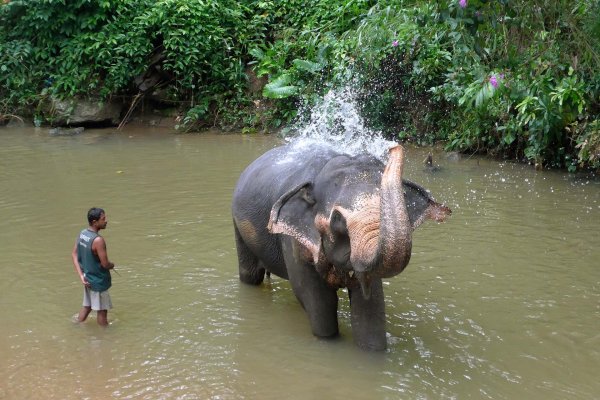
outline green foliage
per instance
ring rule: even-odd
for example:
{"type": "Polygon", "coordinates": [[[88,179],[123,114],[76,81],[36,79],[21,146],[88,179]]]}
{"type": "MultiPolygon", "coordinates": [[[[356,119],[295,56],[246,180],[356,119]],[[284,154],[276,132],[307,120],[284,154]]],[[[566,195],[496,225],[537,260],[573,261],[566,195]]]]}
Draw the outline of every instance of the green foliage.
{"type": "MultiPolygon", "coordinates": [[[[0,6],[0,110],[27,108],[43,101],[46,96],[69,97],[78,95],[96,97],[102,99],[116,95],[132,95],[138,92],[134,79],[152,69],[159,70],[163,83],[169,85],[171,93],[179,100],[191,104],[205,102],[207,98],[215,104],[225,104],[217,101],[217,97],[240,98],[246,87],[246,78],[244,74],[244,59],[251,44],[264,38],[261,18],[250,11],[252,4],[223,0],[190,1],[184,0],[106,0],[102,1],[84,0],[68,2],[53,0],[13,1],[0,6]]],[[[221,111],[213,107],[212,112],[217,113],[221,111]]],[[[204,115],[194,111],[191,115],[204,115]]]]}
{"type": "Polygon", "coordinates": [[[194,2],[183,0],[159,0],[138,17],[139,22],[147,36],[164,54],[165,58],[162,66],[165,72],[172,74],[182,90],[197,88],[210,93],[235,89],[236,85],[240,83],[243,71],[241,65],[241,51],[245,49],[239,46],[239,39],[247,37],[244,9],[234,1],[213,1],[194,2]]]}
{"type": "Polygon", "coordinates": [[[486,151],[524,159],[540,165],[573,168],[574,163],[594,167],[588,153],[577,152],[576,143],[591,143],[578,139],[586,120],[598,118],[598,85],[584,83],[597,82],[599,78],[597,66],[600,36],[586,35],[586,30],[592,32],[590,14],[598,15],[598,4],[583,1],[573,2],[547,0],[528,2],[495,2],[471,1],[465,10],[455,9],[455,15],[449,5],[447,13],[439,13],[450,29],[449,35],[460,35],[466,46],[456,42],[453,47],[453,65],[449,69],[444,83],[431,89],[434,97],[459,105],[461,117],[457,126],[458,132],[451,133],[448,147],[466,150],[486,151]],[[471,19],[461,17],[469,13],[473,15],[471,19]],[[464,114],[471,115],[475,119],[465,118],[464,114]]]}
{"type": "Polygon", "coordinates": [[[600,62],[599,3],[590,1],[537,0],[532,2],[518,2],[470,0],[464,9],[457,1],[417,2],[406,6],[380,2],[367,12],[356,28],[342,34],[337,48],[356,56],[349,62],[341,56],[336,62],[342,69],[353,68],[362,79],[368,101],[365,109],[372,124],[385,132],[400,131],[400,138],[426,142],[430,139],[447,138],[447,148],[465,151],[490,152],[555,167],[596,166],[597,152],[594,124],[600,109],[599,71],[597,67],[600,62]],[[425,114],[416,111],[429,107],[425,114]]]}
{"type": "Polygon", "coordinates": [[[136,95],[139,91],[134,78],[156,70],[169,93],[180,103],[185,116],[180,126],[186,130],[204,126],[243,127],[252,132],[260,126],[281,126],[295,117],[298,103],[311,104],[332,86],[351,83],[356,86],[363,116],[369,125],[392,137],[424,144],[443,139],[449,149],[497,154],[542,165],[570,168],[600,168],[600,69],[600,3],[595,0],[523,0],[509,1],[469,0],[461,4],[458,0],[315,0],[309,4],[300,0],[204,0],[200,1],[180,0],[13,0],[0,6],[0,113],[37,109],[46,97],[91,96],[101,98],[136,95]],[[261,91],[248,92],[247,68],[269,81],[261,91]]]}
{"type": "Polygon", "coordinates": [[[600,119],[596,119],[589,123],[584,123],[582,129],[580,130],[581,134],[577,136],[577,143],[576,147],[578,150],[578,158],[582,163],[586,163],[596,170],[600,168],[600,119]]]}
{"type": "Polygon", "coordinates": [[[298,87],[290,84],[292,81],[292,77],[288,74],[282,74],[277,78],[271,81],[269,84],[265,85],[263,92],[263,96],[269,98],[277,99],[286,98],[294,95],[298,93],[298,87]]]}
{"type": "Polygon", "coordinates": [[[66,7],[64,1],[47,0],[43,1],[12,1],[0,7],[0,97],[4,99],[0,107],[28,107],[48,95],[63,97],[79,94],[94,94],[105,97],[126,86],[132,77],[143,70],[146,55],[151,47],[150,43],[140,32],[136,32],[132,21],[137,8],[146,4],[141,1],[133,2],[107,1],[95,2],[82,0],[70,2],[66,7]]]}

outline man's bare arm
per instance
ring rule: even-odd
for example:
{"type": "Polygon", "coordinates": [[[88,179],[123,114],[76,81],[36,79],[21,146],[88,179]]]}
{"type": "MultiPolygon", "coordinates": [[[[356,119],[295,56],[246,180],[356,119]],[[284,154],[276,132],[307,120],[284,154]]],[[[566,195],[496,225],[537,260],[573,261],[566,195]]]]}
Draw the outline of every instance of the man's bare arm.
{"type": "Polygon", "coordinates": [[[83,270],[81,266],[78,261],[77,251],[77,247],[78,243],[76,240],[72,253],[72,259],[75,271],[78,275],[83,285],[87,287],[91,286],[90,285],[86,278],[85,278],[83,270]]]}
{"type": "Polygon", "coordinates": [[[106,244],[104,240],[100,235],[94,241],[92,245],[93,252],[95,252],[99,259],[101,266],[106,269],[114,269],[114,263],[110,262],[107,255],[106,244]]]}

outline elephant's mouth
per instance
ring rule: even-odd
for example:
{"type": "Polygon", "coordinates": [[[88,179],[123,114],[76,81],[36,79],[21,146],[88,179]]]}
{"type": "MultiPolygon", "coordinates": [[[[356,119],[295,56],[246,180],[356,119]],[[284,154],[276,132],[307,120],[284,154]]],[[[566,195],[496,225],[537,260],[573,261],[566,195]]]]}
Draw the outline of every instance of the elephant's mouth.
{"type": "Polygon", "coordinates": [[[335,289],[346,288],[353,290],[360,288],[364,298],[368,300],[371,294],[371,283],[373,276],[371,272],[357,272],[353,270],[348,271],[330,264],[324,269],[318,270],[330,287],[335,289]]]}

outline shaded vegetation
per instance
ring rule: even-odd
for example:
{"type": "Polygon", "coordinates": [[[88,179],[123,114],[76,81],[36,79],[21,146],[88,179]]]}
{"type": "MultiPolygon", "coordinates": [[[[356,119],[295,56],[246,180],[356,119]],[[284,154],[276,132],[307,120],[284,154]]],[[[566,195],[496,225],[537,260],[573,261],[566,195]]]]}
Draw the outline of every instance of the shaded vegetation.
{"type": "Polygon", "coordinates": [[[248,130],[279,126],[294,120],[299,104],[316,102],[329,87],[352,83],[360,93],[361,110],[368,123],[388,136],[427,144],[443,139],[449,149],[493,154],[530,162],[539,166],[600,169],[600,3],[596,0],[495,0],[410,1],[316,0],[307,7],[305,1],[153,0],[31,0],[11,1],[0,6],[0,115],[33,112],[39,119],[52,119],[52,110],[47,107],[50,97],[86,96],[106,100],[116,96],[131,97],[143,91],[160,89],[181,109],[183,127],[196,128],[206,125],[235,126],[248,130]],[[248,69],[269,80],[261,93],[248,91],[248,69]],[[149,88],[140,84],[144,77],[155,76],[149,88]]]}

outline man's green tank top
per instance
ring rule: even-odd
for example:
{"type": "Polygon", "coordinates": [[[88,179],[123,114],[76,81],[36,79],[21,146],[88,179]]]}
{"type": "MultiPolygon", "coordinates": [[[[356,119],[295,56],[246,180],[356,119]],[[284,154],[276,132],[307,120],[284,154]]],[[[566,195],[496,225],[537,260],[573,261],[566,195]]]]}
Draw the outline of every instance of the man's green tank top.
{"type": "Polygon", "coordinates": [[[95,238],[99,236],[96,232],[91,231],[90,229],[86,228],[81,231],[79,237],[77,251],[78,259],[87,280],[91,285],[91,289],[98,292],[102,292],[108,290],[111,286],[111,278],[110,271],[101,266],[99,258],[92,252],[92,244],[95,238]]]}

